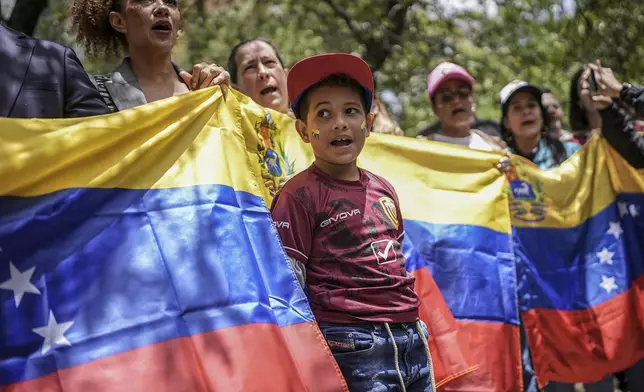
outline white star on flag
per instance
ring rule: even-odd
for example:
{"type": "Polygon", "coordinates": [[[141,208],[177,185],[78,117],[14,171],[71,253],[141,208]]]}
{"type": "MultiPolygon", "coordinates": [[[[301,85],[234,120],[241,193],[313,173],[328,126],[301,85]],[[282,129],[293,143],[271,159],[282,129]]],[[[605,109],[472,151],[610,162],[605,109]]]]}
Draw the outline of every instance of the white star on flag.
{"type": "Polygon", "coordinates": [[[64,336],[65,332],[75,323],[72,321],[58,324],[52,311],[50,309],[49,316],[48,325],[43,327],[35,328],[32,331],[45,338],[43,344],[41,351],[43,355],[50,351],[53,345],[59,345],[72,346],[71,342],[64,336]]]}
{"type": "Polygon", "coordinates": [[[11,261],[9,264],[10,270],[10,279],[0,284],[0,289],[10,290],[13,291],[16,307],[18,307],[25,293],[41,294],[39,290],[30,282],[32,276],[35,270],[35,266],[21,273],[14,265],[11,261]]]}
{"type": "Polygon", "coordinates": [[[632,204],[629,207],[630,214],[632,217],[636,217],[639,215],[639,211],[636,205],[632,204]]]}
{"type": "Polygon", "coordinates": [[[606,263],[611,265],[613,264],[613,260],[612,259],[615,253],[614,252],[610,252],[607,248],[603,248],[601,251],[596,253],[600,260],[600,263],[606,263]]]}
{"type": "Polygon", "coordinates": [[[618,208],[620,217],[622,217],[626,215],[628,215],[629,211],[628,210],[628,206],[626,202],[618,202],[618,208]]]}
{"type": "Polygon", "coordinates": [[[614,235],[615,239],[619,239],[619,238],[623,232],[623,231],[619,222],[609,222],[609,226],[610,226],[607,232],[607,234],[614,235]]]}
{"type": "Polygon", "coordinates": [[[619,288],[618,287],[615,283],[615,277],[608,277],[604,275],[602,275],[602,281],[599,286],[606,290],[606,292],[610,294],[613,290],[617,290],[619,288]]]}

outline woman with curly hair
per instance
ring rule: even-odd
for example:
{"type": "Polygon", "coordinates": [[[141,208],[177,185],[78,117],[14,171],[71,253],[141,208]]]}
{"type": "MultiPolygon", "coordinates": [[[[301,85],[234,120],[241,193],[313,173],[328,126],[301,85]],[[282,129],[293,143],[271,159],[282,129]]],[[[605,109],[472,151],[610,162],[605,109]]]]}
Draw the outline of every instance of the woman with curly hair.
{"type": "Polygon", "coordinates": [[[192,90],[229,82],[229,74],[223,68],[213,64],[202,63],[195,65],[192,74],[181,70],[171,59],[171,51],[175,44],[182,24],[181,13],[177,0],[74,0],[71,9],[73,22],[78,34],[78,39],[90,56],[116,56],[123,52],[128,53],[119,67],[106,76],[95,76],[94,79],[103,97],[113,111],[127,109],[150,102],[186,93],[192,90]]]}

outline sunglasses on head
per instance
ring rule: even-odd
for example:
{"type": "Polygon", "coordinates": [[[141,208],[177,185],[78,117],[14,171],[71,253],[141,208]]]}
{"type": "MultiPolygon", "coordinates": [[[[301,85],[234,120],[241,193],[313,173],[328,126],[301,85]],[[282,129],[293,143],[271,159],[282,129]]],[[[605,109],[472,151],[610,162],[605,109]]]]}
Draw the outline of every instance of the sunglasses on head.
{"type": "Polygon", "coordinates": [[[464,88],[454,91],[442,91],[437,94],[437,101],[444,104],[451,103],[457,98],[461,100],[466,100],[470,98],[472,93],[471,89],[464,88]]]}

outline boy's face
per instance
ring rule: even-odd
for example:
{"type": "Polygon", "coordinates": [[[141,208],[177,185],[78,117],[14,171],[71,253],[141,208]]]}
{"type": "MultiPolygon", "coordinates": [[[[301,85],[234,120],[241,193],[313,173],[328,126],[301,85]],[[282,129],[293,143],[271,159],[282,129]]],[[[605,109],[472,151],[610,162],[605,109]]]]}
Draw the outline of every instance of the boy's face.
{"type": "Polygon", "coordinates": [[[374,117],[366,114],[360,95],[353,89],[349,87],[327,86],[321,86],[307,93],[308,108],[306,121],[298,120],[296,125],[298,132],[304,141],[311,143],[316,158],[330,164],[339,165],[345,165],[355,163],[357,158],[364,146],[366,137],[368,137],[374,117]]]}

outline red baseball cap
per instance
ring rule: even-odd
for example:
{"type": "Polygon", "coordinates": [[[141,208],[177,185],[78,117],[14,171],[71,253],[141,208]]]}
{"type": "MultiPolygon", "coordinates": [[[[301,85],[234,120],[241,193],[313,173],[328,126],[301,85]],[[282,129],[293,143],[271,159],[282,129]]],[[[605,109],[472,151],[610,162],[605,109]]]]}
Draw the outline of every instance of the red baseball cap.
{"type": "Polygon", "coordinates": [[[372,72],[368,64],[361,58],[350,54],[342,53],[330,53],[308,57],[297,62],[288,72],[287,81],[288,95],[292,110],[296,118],[300,118],[298,107],[299,102],[303,95],[312,87],[319,82],[334,74],[343,74],[357,81],[363,87],[368,111],[372,104],[374,92],[374,84],[372,72]]]}

